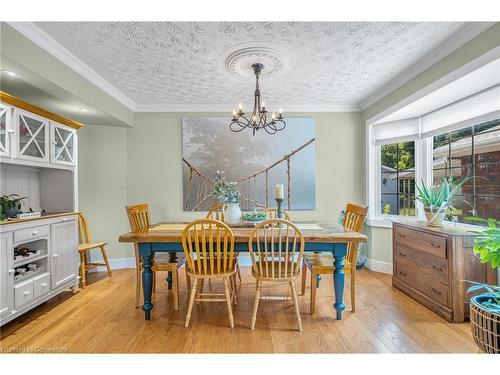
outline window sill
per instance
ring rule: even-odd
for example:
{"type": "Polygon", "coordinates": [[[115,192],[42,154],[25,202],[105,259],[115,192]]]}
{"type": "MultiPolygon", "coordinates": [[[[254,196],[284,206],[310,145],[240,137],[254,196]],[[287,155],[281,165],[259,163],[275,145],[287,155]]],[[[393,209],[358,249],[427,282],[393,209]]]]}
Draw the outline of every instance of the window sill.
{"type": "Polygon", "coordinates": [[[377,216],[379,217],[374,217],[367,220],[367,225],[371,227],[386,228],[392,228],[393,222],[394,221],[402,222],[406,222],[410,223],[419,221],[419,219],[415,217],[409,218],[411,217],[393,216],[377,216]]]}

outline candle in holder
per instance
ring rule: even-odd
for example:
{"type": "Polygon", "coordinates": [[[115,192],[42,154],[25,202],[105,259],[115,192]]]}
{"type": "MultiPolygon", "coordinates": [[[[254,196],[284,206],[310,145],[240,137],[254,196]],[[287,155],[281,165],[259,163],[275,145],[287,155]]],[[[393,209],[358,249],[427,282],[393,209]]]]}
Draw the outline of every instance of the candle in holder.
{"type": "Polygon", "coordinates": [[[284,185],[282,184],[276,184],[275,191],[275,198],[278,199],[283,199],[284,197],[284,185]]]}

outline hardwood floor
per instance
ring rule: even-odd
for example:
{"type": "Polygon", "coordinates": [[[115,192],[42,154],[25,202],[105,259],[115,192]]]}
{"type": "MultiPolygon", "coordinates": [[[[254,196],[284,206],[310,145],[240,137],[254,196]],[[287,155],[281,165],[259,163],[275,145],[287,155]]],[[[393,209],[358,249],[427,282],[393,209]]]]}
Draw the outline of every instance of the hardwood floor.
{"type": "MultiPolygon", "coordinates": [[[[134,270],[115,270],[111,279],[104,272],[89,274],[87,288],[75,295],[64,293],[2,327],[0,334],[0,351],[5,352],[137,353],[407,353],[453,353],[478,352],[470,333],[469,323],[451,324],[391,286],[391,276],[366,270],[358,272],[358,300],[355,313],[350,312],[348,287],[345,296],[347,307],[342,321],[336,321],[331,306],[333,295],[331,276],[324,276],[317,294],[316,311],[314,316],[309,315],[309,283],[305,296],[299,298],[303,328],[303,332],[298,332],[291,301],[261,301],[255,331],[249,329],[255,293],[255,282],[249,272],[249,268],[242,269],[243,282],[239,286],[238,305],[234,307],[235,329],[230,329],[225,304],[196,304],[193,310],[190,328],[184,328],[187,300],[184,269],[180,269],[181,290],[179,311],[173,310],[173,295],[168,292],[164,281],[158,277],[152,320],[145,322],[142,310],[134,308],[135,293],[134,270]]],[[[263,293],[275,292],[285,286],[263,287],[263,293]]],[[[220,283],[205,284],[205,289],[222,290],[220,283]]]]}

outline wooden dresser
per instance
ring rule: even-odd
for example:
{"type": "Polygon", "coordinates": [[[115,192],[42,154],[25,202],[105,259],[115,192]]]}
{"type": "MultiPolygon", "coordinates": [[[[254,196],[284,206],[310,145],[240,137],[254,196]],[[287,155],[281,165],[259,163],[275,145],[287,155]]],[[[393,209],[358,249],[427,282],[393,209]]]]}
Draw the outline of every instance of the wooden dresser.
{"type": "Polygon", "coordinates": [[[470,295],[465,294],[468,286],[463,280],[486,282],[490,284],[496,284],[496,271],[489,266],[480,263],[478,258],[474,256],[472,249],[473,245],[474,235],[466,228],[453,225],[446,225],[441,228],[428,227],[425,222],[418,222],[410,224],[394,222],[393,227],[393,286],[407,294],[450,322],[458,323],[469,317],[469,305],[470,295]]]}

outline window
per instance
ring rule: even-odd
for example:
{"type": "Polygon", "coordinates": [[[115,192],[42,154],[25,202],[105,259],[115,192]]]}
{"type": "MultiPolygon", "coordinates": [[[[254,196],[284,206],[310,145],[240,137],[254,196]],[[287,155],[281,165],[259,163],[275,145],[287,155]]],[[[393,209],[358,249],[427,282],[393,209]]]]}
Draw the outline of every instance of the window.
{"type": "Polygon", "coordinates": [[[415,216],[415,142],[405,142],[401,143],[388,144],[380,146],[381,150],[380,154],[381,182],[380,188],[381,198],[380,213],[384,214],[410,216],[415,216]]]}
{"type": "Polygon", "coordinates": [[[448,219],[460,222],[469,222],[465,218],[469,216],[478,216],[484,218],[500,218],[500,119],[495,120],[440,135],[433,137],[433,183],[438,184],[442,178],[452,176],[455,180],[459,181],[468,176],[475,177],[464,184],[456,196],[453,207],[448,219]]]}

